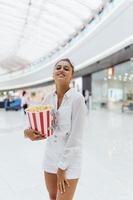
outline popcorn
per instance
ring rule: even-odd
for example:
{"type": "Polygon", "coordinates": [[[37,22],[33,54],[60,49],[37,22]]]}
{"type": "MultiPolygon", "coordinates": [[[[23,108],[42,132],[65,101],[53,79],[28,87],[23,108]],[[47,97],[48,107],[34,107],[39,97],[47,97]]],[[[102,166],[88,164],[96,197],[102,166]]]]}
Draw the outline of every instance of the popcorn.
{"type": "Polygon", "coordinates": [[[46,105],[44,106],[40,106],[28,107],[30,108],[26,109],[26,113],[28,118],[28,121],[30,128],[41,134],[43,135],[41,136],[50,137],[52,134],[53,136],[53,128],[52,124],[54,119],[53,118],[53,114],[52,116],[53,111],[51,110],[53,110],[51,105],[46,105]]]}
{"type": "Polygon", "coordinates": [[[52,109],[52,106],[48,105],[44,106],[37,106],[31,107],[27,109],[26,108],[26,112],[38,112],[46,110],[52,109]]]}

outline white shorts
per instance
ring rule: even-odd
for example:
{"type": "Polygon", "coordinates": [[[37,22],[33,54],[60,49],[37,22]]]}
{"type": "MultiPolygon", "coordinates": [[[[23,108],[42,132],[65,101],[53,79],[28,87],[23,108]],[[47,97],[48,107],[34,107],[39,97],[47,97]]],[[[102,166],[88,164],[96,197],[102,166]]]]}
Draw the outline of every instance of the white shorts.
{"type": "MultiPolygon", "coordinates": [[[[69,179],[76,179],[80,178],[81,170],[81,168],[68,168],[66,171],[66,178],[69,179]]],[[[57,174],[57,170],[59,170],[53,166],[49,166],[47,165],[46,167],[46,164],[44,168],[43,166],[43,170],[46,172],[54,174],[57,174]]]]}
{"type": "MultiPolygon", "coordinates": [[[[81,172],[81,163],[75,166],[75,162],[74,165],[67,168],[66,171],[66,178],[69,179],[76,179],[80,178],[81,172]]],[[[50,173],[57,174],[58,168],[57,163],[58,162],[54,161],[54,159],[51,161],[46,158],[43,160],[43,164],[42,167],[43,171],[50,173]]]]}
{"type": "MultiPolygon", "coordinates": [[[[57,174],[58,168],[58,164],[60,160],[61,154],[64,150],[64,143],[58,144],[60,143],[53,143],[52,138],[52,136],[47,143],[45,150],[43,162],[42,167],[43,171],[45,171],[49,173],[52,173],[57,174]]],[[[75,155],[75,157],[70,164],[66,170],[66,178],[69,179],[76,179],[80,178],[81,171],[82,159],[82,154],[78,154],[80,155],[75,155]]]]}

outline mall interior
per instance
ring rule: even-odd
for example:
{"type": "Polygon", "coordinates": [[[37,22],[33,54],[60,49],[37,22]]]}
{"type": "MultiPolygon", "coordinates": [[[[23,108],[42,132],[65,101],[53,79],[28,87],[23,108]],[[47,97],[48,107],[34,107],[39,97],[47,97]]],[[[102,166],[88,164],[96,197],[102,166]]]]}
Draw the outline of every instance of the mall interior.
{"type": "Polygon", "coordinates": [[[55,84],[53,78],[53,70],[55,65],[60,59],[69,58],[73,64],[75,69],[74,76],[70,84],[75,90],[83,95],[86,103],[86,120],[83,147],[83,165],[81,175],[73,200],[133,200],[133,129],[132,125],[133,121],[133,28],[132,24],[133,14],[133,0],[48,0],[19,0],[0,0],[0,78],[0,188],[0,200],[49,200],[48,194],[44,180],[42,168],[43,156],[45,151],[46,143],[44,140],[36,141],[32,141],[24,137],[24,129],[29,128],[29,121],[22,104],[23,101],[26,107],[42,106],[45,98],[49,93],[55,91],[55,84]]]}

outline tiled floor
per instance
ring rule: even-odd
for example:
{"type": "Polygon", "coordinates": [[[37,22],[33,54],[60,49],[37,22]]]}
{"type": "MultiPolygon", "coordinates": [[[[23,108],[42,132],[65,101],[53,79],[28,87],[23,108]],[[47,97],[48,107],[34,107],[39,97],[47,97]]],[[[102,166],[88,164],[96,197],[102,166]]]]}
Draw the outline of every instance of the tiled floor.
{"type": "MultiPolygon", "coordinates": [[[[103,110],[99,111],[95,110],[90,112],[87,118],[88,122],[84,139],[84,162],[82,175],[76,192],[74,200],[133,200],[133,125],[133,113],[128,112],[121,114],[119,111],[115,113],[103,110]]],[[[23,137],[23,130],[26,126],[26,121],[25,117],[21,111],[11,111],[5,112],[4,110],[0,110],[0,200],[48,200],[48,195],[44,183],[41,165],[44,151],[45,151],[45,141],[31,142],[23,137]]]]}

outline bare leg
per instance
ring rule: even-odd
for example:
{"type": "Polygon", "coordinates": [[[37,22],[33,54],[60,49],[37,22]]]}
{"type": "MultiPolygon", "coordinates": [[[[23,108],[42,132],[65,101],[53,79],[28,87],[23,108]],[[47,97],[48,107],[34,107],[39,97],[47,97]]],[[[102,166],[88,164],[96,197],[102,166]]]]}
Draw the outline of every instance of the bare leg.
{"type": "Polygon", "coordinates": [[[69,178],[68,180],[70,187],[66,187],[66,191],[62,194],[61,195],[60,191],[57,191],[57,196],[56,200],[72,200],[75,192],[78,181],[78,179],[72,179],[70,180],[69,178]]]}
{"type": "Polygon", "coordinates": [[[49,172],[44,172],[44,176],[47,189],[49,194],[50,200],[56,200],[57,192],[57,175],[56,174],[48,173],[49,172]]]}

